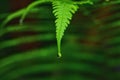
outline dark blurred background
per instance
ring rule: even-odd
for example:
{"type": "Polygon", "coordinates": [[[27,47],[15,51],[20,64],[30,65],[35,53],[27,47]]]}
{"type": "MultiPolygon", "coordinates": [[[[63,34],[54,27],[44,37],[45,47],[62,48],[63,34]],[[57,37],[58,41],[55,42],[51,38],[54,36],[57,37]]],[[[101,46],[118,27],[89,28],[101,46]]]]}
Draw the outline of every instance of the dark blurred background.
{"type": "MultiPolygon", "coordinates": [[[[0,80],[120,80],[120,4],[119,0],[113,1],[97,0],[93,0],[95,5],[82,5],[73,17],[71,23],[67,29],[63,38],[62,43],[62,58],[57,58],[57,47],[55,35],[55,24],[54,22],[55,18],[52,13],[52,8],[51,4],[46,4],[40,5],[36,7],[37,9],[30,13],[28,15],[24,21],[24,25],[19,25],[19,21],[20,17],[18,17],[12,20],[1,30],[0,35],[0,80]]],[[[20,9],[25,7],[29,4],[36,0],[0,0],[0,23],[2,24],[3,20],[10,14],[20,9]]]]}

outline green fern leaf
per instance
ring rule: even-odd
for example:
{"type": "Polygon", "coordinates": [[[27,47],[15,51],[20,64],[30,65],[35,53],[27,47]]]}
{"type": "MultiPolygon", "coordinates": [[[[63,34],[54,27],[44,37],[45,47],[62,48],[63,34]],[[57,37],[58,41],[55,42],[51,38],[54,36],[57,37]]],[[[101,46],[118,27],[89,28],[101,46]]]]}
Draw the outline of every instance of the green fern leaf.
{"type": "Polygon", "coordinates": [[[72,20],[72,14],[76,13],[74,12],[77,11],[78,7],[77,5],[73,4],[73,2],[61,1],[53,1],[52,5],[53,3],[53,12],[56,18],[57,18],[55,22],[56,24],[56,36],[57,40],[58,52],[58,57],[61,57],[61,47],[60,49],[61,45],[61,40],[64,34],[64,32],[66,28],[66,26],[67,28],[70,23],[71,18],[72,20]]]}
{"type": "MultiPolygon", "coordinates": [[[[3,19],[2,25],[1,23],[0,28],[2,28],[9,22],[18,17],[21,17],[26,10],[26,8],[22,8],[24,9],[21,9],[15,12],[8,15],[5,19],[4,21],[3,19]]],[[[36,12],[40,9],[36,8],[32,8],[30,11],[30,13],[36,12]]]]}
{"type": "Polygon", "coordinates": [[[52,0],[40,0],[33,2],[27,6],[29,7],[26,8],[26,12],[25,10],[20,20],[20,24],[22,24],[24,19],[31,9],[32,9],[36,6],[44,3],[50,2],[52,0]]]}
{"type": "Polygon", "coordinates": [[[5,20],[4,20],[0,26],[0,28],[2,28],[9,22],[13,19],[22,15],[25,10],[26,9],[22,9],[20,10],[19,10],[7,16],[5,20]]]}

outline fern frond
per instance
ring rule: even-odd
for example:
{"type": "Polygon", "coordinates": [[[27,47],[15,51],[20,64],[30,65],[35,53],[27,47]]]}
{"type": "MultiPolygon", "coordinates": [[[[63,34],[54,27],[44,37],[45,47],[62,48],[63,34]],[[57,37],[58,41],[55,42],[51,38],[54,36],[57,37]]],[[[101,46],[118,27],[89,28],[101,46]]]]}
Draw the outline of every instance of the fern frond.
{"type": "Polygon", "coordinates": [[[2,22],[1,27],[5,26],[8,22],[17,17],[21,16],[25,10],[26,9],[23,9],[19,10],[7,16],[7,18],[2,22]]]}
{"type": "Polygon", "coordinates": [[[74,14],[77,10],[78,8],[79,7],[71,2],[61,1],[53,1],[52,5],[53,3],[53,12],[56,18],[55,25],[56,23],[56,36],[57,40],[58,52],[58,56],[61,57],[61,47],[60,49],[61,44],[61,40],[64,34],[64,32],[66,28],[70,23],[70,21],[72,18],[72,14],[74,14]]]}
{"type": "Polygon", "coordinates": [[[52,1],[50,0],[40,0],[33,2],[30,4],[28,6],[24,12],[20,20],[20,24],[22,24],[24,19],[28,13],[30,10],[31,12],[31,8],[32,10],[35,6],[45,3],[52,1]]]}
{"type": "MultiPolygon", "coordinates": [[[[4,21],[3,19],[2,25],[1,23],[0,28],[2,28],[9,22],[13,19],[14,19],[23,15],[23,14],[26,10],[26,8],[24,8],[22,9],[17,11],[13,13],[8,15],[5,19],[4,21]]],[[[33,12],[31,13],[36,12],[40,9],[36,8],[32,8],[30,11],[30,13],[33,12]]]]}

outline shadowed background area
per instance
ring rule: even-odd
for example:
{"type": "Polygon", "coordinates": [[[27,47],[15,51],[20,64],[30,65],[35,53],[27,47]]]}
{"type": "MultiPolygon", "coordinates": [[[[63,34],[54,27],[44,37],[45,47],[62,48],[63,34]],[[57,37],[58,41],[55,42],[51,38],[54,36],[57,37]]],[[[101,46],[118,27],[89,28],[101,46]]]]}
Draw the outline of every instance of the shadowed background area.
{"type": "MultiPolygon", "coordinates": [[[[55,24],[54,22],[55,18],[52,13],[52,8],[51,4],[45,4],[37,6],[36,9],[30,12],[25,20],[23,25],[19,25],[19,21],[20,17],[18,17],[10,21],[0,32],[0,80],[120,80],[120,0],[113,1],[97,0],[93,0],[95,5],[82,5],[73,17],[71,23],[67,29],[64,37],[62,41],[62,54],[63,54],[62,58],[57,58],[57,47],[55,35],[55,24]]],[[[35,0],[1,0],[0,3],[1,7],[0,8],[0,23],[11,13],[15,11],[25,7],[29,4],[35,0]]]]}

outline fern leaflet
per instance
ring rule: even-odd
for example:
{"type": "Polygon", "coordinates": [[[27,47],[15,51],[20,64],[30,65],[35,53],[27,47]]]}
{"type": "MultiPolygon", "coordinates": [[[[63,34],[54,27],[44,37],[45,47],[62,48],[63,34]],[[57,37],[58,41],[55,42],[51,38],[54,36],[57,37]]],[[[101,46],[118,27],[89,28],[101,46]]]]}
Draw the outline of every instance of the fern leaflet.
{"type": "Polygon", "coordinates": [[[70,23],[70,21],[72,18],[72,14],[76,13],[74,12],[77,11],[78,8],[79,7],[71,2],[63,1],[54,1],[52,2],[53,6],[53,12],[56,18],[55,25],[56,23],[56,36],[57,40],[58,52],[58,57],[59,57],[63,56],[61,54],[61,40],[64,34],[64,32],[66,28],[70,23]]]}
{"type": "Polygon", "coordinates": [[[23,21],[24,19],[31,9],[32,9],[36,6],[44,3],[50,2],[52,0],[40,0],[36,1],[28,5],[27,9],[26,7],[26,12],[25,10],[20,20],[20,24],[23,24],[23,21]]]}

